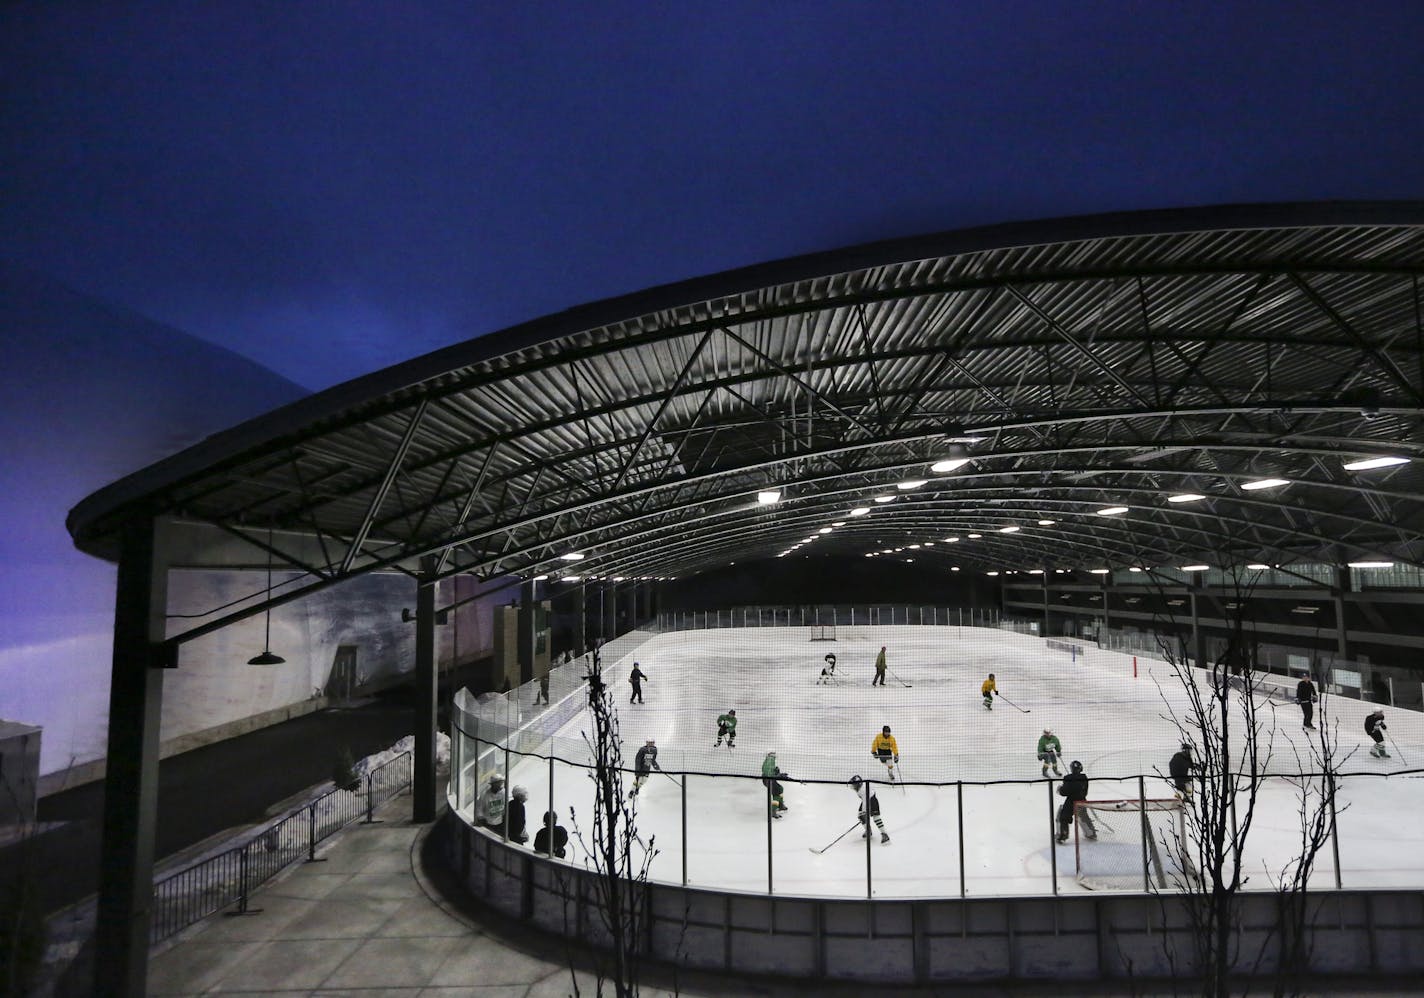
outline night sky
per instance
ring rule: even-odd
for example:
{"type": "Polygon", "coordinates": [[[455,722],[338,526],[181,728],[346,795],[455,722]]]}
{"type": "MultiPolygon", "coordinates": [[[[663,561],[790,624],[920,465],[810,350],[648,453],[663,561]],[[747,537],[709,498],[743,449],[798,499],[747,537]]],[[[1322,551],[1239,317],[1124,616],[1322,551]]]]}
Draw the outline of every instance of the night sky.
{"type": "Polygon", "coordinates": [[[980,224],[1107,211],[1249,201],[1424,198],[1424,3],[885,3],[19,3],[0,10],[0,257],[233,350],[315,390],[451,343],[580,303],[746,264],[866,241],[980,224]]]}

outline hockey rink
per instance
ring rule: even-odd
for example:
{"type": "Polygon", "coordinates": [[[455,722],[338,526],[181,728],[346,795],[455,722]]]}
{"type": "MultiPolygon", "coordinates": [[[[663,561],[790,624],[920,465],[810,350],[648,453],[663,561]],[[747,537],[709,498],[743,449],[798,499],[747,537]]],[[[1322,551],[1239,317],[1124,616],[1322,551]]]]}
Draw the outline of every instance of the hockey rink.
{"type": "MultiPolygon", "coordinates": [[[[654,879],[759,893],[886,898],[1053,894],[1070,893],[1086,890],[1075,878],[1075,839],[1058,846],[1049,832],[1059,801],[1034,754],[1045,726],[1063,743],[1063,773],[1071,759],[1083,762],[1093,800],[1131,798],[1159,798],[1173,796],[1164,773],[1181,739],[1169,716],[1187,716],[1187,693],[1167,666],[1129,656],[1086,648],[1072,653],[1033,637],[983,627],[881,626],[838,629],[835,641],[809,641],[810,628],[728,628],[662,633],[625,658],[604,663],[603,674],[616,699],[626,768],[646,738],[656,739],[660,766],[636,799],[639,839],[656,850],[650,870],[654,879]],[[858,797],[845,783],[854,774],[874,781],[890,843],[866,842],[857,823],[858,797]],[[769,822],[760,772],[767,751],[776,751],[789,811],[769,822]],[[897,785],[871,755],[871,739],[888,723],[901,751],[897,785]],[[735,749],[715,748],[717,715],[735,707],[739,723],[735,749]],[[643,704],[629,704],[628,675],[635,657],[646,676],[643,704]],[[890,673],[885,687],[871,686],[874,659],[884,644],[890,673]],[[1003,696],[986,711],[979,686],[991,671],[1003,696]],[[817,683],[827,652],[837,656],[836,683],[817,683]]],[[[1416,819],[1424,810],[1424,774],[1392,775],[1424,760],[1424,716],[1386,706],[1391,759],[1373,759],[1362,721],[1374,705],[1327,696],[1323,712],[1338,733],[1340,880],[1345,887],[1424,887],[1424,836],[1416,819]]],[[[1273,700],[1261,709],[1271,777],[1262,781],[1243,865],[1251,886],[1268,888],[1299,851],[1298,789],[1290,774],[1313,768],[1298,706],[1273,700]]],[[[585,707],[539,753],[554,755],[552,803],[571,839],[570,861],[582,864],[591,830],[593,786],[586,770],[571,764],[589,758],[581,733],[589,728],[585,707]]],[[[511,784],[527,788],[530,841],[551,801],[548,759],[510,757],[511,784]]],[[[1328,844],[1317,859],[1312,885],[1327,889],[1336,883],[1335,849],[1328,844]]],[[[1134,838],[1125,860],[1139,868],[1140,842],[1134,838]]],[[[1137,815],[1122,817],[1123,832],[1137,815]]]]}

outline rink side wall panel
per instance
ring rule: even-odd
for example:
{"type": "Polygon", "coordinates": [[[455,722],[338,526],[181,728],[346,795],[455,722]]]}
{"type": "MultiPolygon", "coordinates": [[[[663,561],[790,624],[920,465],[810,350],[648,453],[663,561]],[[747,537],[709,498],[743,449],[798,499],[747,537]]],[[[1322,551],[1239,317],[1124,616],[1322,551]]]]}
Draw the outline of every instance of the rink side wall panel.
{"type": "MultiPolygon", "coordinates": [[[[866,901],[755,895],[649,882],[643,955],[652,959],[705,970],[818,979],[913,983],[952,981],[1151,979],[1183,974],[1193,949],[1184,897],[1108,894],[1098,896],[866,901]],[[1168,948],[1178,955],[1175,969],[1167,959],[1168,948]]],[[[545,931],[607,945],[595,906],[596,874],[581,867],[543,857],[477,829],[451,809],[443,816],[448,865],[471,894],[506,916],[545,931]]],[[[1424,895],[1417,891],[1330,891],[1311,893],[1310,972],[1320,974],[1374,976],[1424,975],[1424,895]]],[[[1265,944],[1258,975],[1273,973],[1278,899],[1274,893],[1241,893],[1243,968],[1265,944]]]]}

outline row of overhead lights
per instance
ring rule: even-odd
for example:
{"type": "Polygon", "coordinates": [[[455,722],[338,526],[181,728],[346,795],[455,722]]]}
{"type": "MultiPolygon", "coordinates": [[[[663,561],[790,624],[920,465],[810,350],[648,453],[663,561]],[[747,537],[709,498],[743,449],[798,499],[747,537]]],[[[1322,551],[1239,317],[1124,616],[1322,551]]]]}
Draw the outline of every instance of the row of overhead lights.
{"type": "MultiPolygon", "coordinates": [[[[1354,569],[1389,569],[1395,566],[1395,562],[1380,560],[1363,560],[1347,563],[1347,567],[1354,569]]],[[[1178,567],[1174,570],[1186,573],[1209,571],[1213,567],[1205,564],[1195,564],[1178,567]]],[[[1254,563],[1244,566],[1251,571],[1267,571],[1282,567],[1265,564],[1254,563]]],[[[1018,574],[1018,570],[986,571],[987,576],[994,576],[1018,574]]],[[[1087,571],[1091,574],[1100,575],[1108,575],[1112,570],[1108,568],[1094,568],[1087,571]]],[[[1048,574],[1046,569],[1027,569],[1025,574],[1036,575],[1048,574]]],[[[1127,570],[1132,573],[1139,573],[1152,570],[1137,566],[1131,566],[1127,570]]],[[[1066,574],[1073,569],[1053,569],[1054,574],[1066,574]]]]}
{"type": "MultiPolygon", "coordinates": [[[[953,472],[974,460],[962,445],[954,445],[951,449],[953,456],[935,462],[929,467],[932,472],[943,474],[953,472]]],[[[1407,463],[1409,459],[1396,456],[1379,456],[1346,463],[1341,467],[1354,471],[1370,470],[1407,463]]],[[[841,520],[819,530],[779,553],[776,557],[784,557],[832,531],[847,521],[841,520]]],[[[1287,479],[1265,478],[1240,484],[1243,491],[1257,491],[1291,484],[1287,479]]],[[[758,491],[757,500],[759,505],[775,505],[784,497],[781,489],[758,491]]],[[[1167,496],[1168,503],[1178,504],[1201,501],[1206,495],[1194,493],[1181,493],[1167,496]]],[[[929,483],[927,479],[907,479],[895,484],[896,491],[913,491],[929,483]]],[[[1097,516],[1116,516],[1128,513],[1131,509],[1126,506],[1109,506],[1094,510],[1097,516]]],[[[1351,567],[1389,567],[1392,563],[1363,562],[1352,563],[1351,567]]],[[[873,503],[884,504],[894,501],[895,495],[885,494],[873,497],[873,503]]],[[[853,518],[870,513],[870,507],[856,507],[847,514],[853,518]]],[[[866,553],[866,557],[897,553],[903,549],[887,549],[877,552],[866,553]]],[[[1013,533],[1020,530],[1020,526],[1010,525],[998,529],[998,533],[1013,533]]],[[[1055,521],[1041,518],[1036,525],[1051,526],[1055,521]]],[[[1207,566],[1182,568],[1186,571],[1206,570],[1207,566]]],[[[966,534],[968,539],[980,539],[981,534],[966,534]]],[[[960,537],[948,537],[946,543],[958,542],[960,537]]],[[[1095,570],[1095,574],[1106,574],[1107,569],[1095,570]]]]}

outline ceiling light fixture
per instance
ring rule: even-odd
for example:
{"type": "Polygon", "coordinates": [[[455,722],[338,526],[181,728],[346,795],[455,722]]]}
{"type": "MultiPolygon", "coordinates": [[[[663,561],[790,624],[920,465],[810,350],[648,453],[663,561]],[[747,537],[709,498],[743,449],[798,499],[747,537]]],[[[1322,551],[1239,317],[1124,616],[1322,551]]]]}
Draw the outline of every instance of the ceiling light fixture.
{"type": "Polygon", "coordinates": [[[1168,496],[1166,500],[1170,503],[1185,503],[1203,500],[1205,496],[1200,494],[1190,493],[1186,493],[1168,496]]]}
{"type": "Polygon", "coordinates": [[[987,571],[985,574],[988,576],[993,577],[998,576],[1000,573],[997,571],[987,571]]]}
{"type": "Polygon", "coordinates": [[[1124,514],[1129,511],[1128,507],[1122,506],[1109,507],[1101,508],[1095,511],[1096,515],[1105,516],[1114,516],[1124,514]]]}
{"type": "Polygon", "coordinates": [[[1041,519],[1036,522],[1040,526],[1047,526],[1054,525],[1056,521],[1049,519],[1041,519]]]}
{"type": "Polygon", "coordinates": [[[887,503],[893,501],[895,497],[893,496],[876,496],[873,501],[877,503],[887,503]]]}
{"type": "Polygon", "coordinates": [[[585,556],[583,553],[575,552],[569,552],[559,556],[560,560],[571,561],[571,562],[584,560],[585,556]]]}
{"type": "Polygon", "coordinates": [[[757,492],[757,500],[759,504],[768,505],[777,503],[782,499],[782,494],[780,490],[766,490],[757,492]]]}
{"type": "Polygon", "coordinates": [[[1021,529],[1017,526],[1011,525],[999,529],[998,532],[1006,534],[1017,532],[1021,529]]]}
{"type": "Polygon", "coordinates": [[[1105,575],[1110,573],[1110,569],[1104,568],[1095,568],[1089,570],[1090,574],[1105,575]]]}
{"type": "Polygon", "coordinates": [[[1242,483],[1239,488],[1248,491],[1253,491],[1282,486],[1290,484],[1287,480],[1275,478],[1267,478],[1254,481],[1242,483]]]}
{"type": "MultiPolygon", "coordinates": [[[[247,665],[266,666],[283,664],[286,660],[270,650],[270,634],[271,606],[269,602],[265,610],[264,648],[261,653],[248,660],[247,665]]],[[[270,601],[272,589],[272,563],[273,555],[272,544],[273,530],[269,523],[267,543],[266,585],[264,593],[265,599],[270,601]]]]}
{"type": "Polygon", "coordinates": [[[1192,565],[1182,566],[1180,570],[1184,572],[1197,572],[1209,570],[1210,566],[1206,565],[1198,565],[1194,564],[1192,565]]]}
{"type": "Polygon", "coordinates": [[[905,491],[917,489],[927,484],[927,480],[911,479],[897,483],[896,488],[900,490],[905,491]]]}
{"type": "Polygon", "coordinates": [[[857,517],[865,515],[871,511],[866,507],[858,507],[853,509],[848,514],[853,517],[857,517]]]}
{"type": "Polygon", "coordinates": [[[818,533],[823,535],[831,533],[834,529],[831,527],[823,527],[818,530],[818,533]]]}
{"type": "Polygon", "coordinates": [[[1394,567],[1394,563],[1389,561],[1359,561],[1347,563],[1348,567],[1355,569],[1385,569],[1394,567]]]}
{"type": "Polygon", "coordinates": [[[945,456],[931,465],[931,471],[938,473],[947,473],[955,471],[967,464],[973,459],[963,442],[949,443],[945,456]]]}
{"type": "Polygon", "coordinates": [[[1271,565],[1260,563],[1253,563],[1246,566],[1247,570],[1260,571],[1269,570],[1273,567],[1271,565]]]}
{"type": "Polygon", "coordinates": [[[966,535],[968,539],[974,540],[975,539],[981,539],[982,535],[977,533],[971,533],[966,535]]]}
{"type": "Polygon", "coordinates": [[[1393,456],[1381,456],[1372,458],[1362,459],[1343,464],[1344,469],[1353,471],[1368,470],[1408,463],[1408,458],[1393,456]]]}

